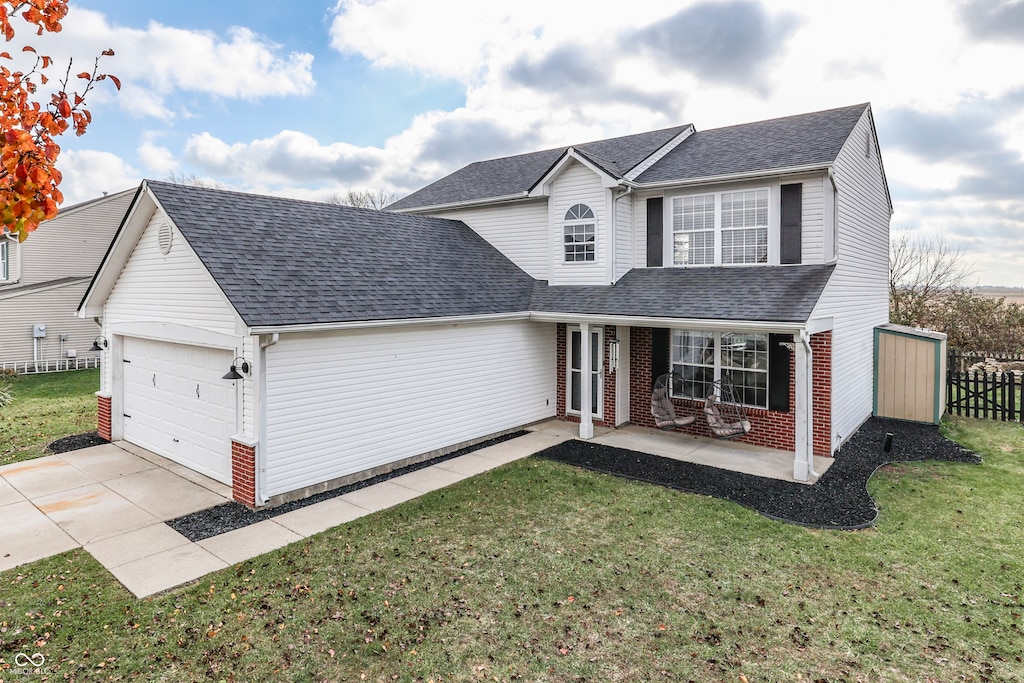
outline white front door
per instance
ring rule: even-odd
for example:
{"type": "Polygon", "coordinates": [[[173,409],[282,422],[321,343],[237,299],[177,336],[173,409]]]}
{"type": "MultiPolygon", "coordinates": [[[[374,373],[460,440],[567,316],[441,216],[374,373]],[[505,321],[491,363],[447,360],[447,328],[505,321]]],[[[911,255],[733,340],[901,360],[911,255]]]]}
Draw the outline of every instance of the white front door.
{"type": "Polygon", "coordinates": [[[125,336],[123,354],[123,411],[124,439],[177,462],[226,484],[231,484],[231,453],[230,438],[236,431],[236,389],[234,381],[222,379],[232,360],[232,351],[125,336]]]}
{"type": "Polygon", "coordinates": [[[588,376],[591,383],[591,414],[597,419],[603,418],[603,326],[590,327],[591,359],[590,372],[584,373],[581,368],[581,330],[577,327],[569,327],[567,387],[567,412],[571,414],[581,414],[581,384],[584,380],[584,374],[588,376]]]}

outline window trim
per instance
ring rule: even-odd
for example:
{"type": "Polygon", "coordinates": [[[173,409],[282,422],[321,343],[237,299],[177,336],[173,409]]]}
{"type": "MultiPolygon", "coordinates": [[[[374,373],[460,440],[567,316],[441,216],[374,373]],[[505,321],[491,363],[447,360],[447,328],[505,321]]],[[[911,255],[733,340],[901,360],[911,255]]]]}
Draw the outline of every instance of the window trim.
{"type": "Polygon", "coordinates": [[[576,202],[566,212],[562,220],[561,241],[562,263],[566,265],[593,264],[597,262],[597,219],[596,214],[590,206],[580,202],[576,202]],[[585,257],[569,259],[570,247],[584,247],[582,252],[573,251],[573,254],[581,254],[585,257]],[[573,241],[567,241],[571,229],[573,241]],[[583,233],[577,233],[577,229],[582,229],[583,233]],[[583,239],[577,239],[581,235],[583,239]],[[590,237],[587,241],[588,232],[590,237]]]}
{"type": "Polygon", "coordinates": [[[0,236],[0,282],[7,282],[10,278],[10,257],[9,240],[4,236],[0,236]]]}
{"type": "Polygon", "coordinates": [[[582,410],[572,409],[573,396],[572,379],[574,373],[580,373],[582,383],[584,375],[596,379],[596,393],[592,393],[592,403],[596,402],[597,412],[591,414],[594,419],[603,420],[604,414],[604,378],[605,346],[604,325],[590,325],[591,343],[593,345],[593,337],[597,335],[597,343],[598,353],[591,356],[591,370],[587,372],[573,368],[572,346],[574,334],[580,334],[580,340],[582,345],[583,339],[580,325],[566,325],[565,368],[565,407],[567,415],[582,416],[582,410]]]}
{"type": "Polygon", "coordinates": [[[776,225],[778,208],[773,206],[776,198],[775,188],[770,185],[753,186],[666,195],[664,212],[665,257],[662,262],[675,267],[699,267],[769,265],[774,264],[778,257],[772,250],[773,236],[777,229],[776,225]],[[722,195],[764,191],[767,195],[764,251],[764,260],[755,262],[729,263],[723,262],[723,232],[757,228],[722,228],[722,195]],[[713,197],[714,209],[713,229],[709,231],[713,237],[712,254],[712,261],[707,263],[676,263],[675,246],[675,236],[682,231],[675,228],[675,210],[676,202],[695,197],[713,197]]]}
{"type": "MultiPolygon", "coordinates": [[[[723,364],[723,337],[735,334],[752,336],[756,335],[764,338],[764,367],[738,368],[743,372],[752,372],[764,375],[764,404],[742,403],[745,407],[762,410],[770,410],[771,401],[770,394],[770,362],[768,354],[768,348],[771,341],[771,335],[766,332],[727,332],[678,328],[672,328],[669,346],[669,370],[674,373],[683,366],[711,368],[713,372],[713,381],[720,381],[724,370],[734,369],[723,364]],[[677,360],[675,356],[677,334],[682,334],[688,332],[701,334],[713,338],[712,364],[685,362],[681,359],[677,360]]],[[[672,397],[682,399],[697,401],[702,401],[707,397],[697,397],[676,393],[672,386],[672,397]]],[[[738,396],[742,396],[742,391],[737,391],[738,396]]]]}

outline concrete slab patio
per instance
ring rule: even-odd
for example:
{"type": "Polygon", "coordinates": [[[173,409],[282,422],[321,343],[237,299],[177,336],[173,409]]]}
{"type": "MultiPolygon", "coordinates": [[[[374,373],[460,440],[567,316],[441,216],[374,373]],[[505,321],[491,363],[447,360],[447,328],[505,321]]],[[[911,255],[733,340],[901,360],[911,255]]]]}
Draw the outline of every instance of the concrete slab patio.
{"type": "MultiPolygon", "coordinates": [[[[194,543],[164,523],[169,520],[230,501],[230,488],[138,447],[118,442],[0,467],[0,571],[82,546],[138,598],[155,594],[358,518],[401,503],[577,437],[577,425],[555,419],[529,427],[530,433],[356,490],[194,543]]],[[[792,459],[787,453],[626,426],[618,430],[596,429],[595,442],[767,477],[792,480],[792,459]]],[[[815,459],[819,474],[829,467],[829,459],[815,459]]]]}

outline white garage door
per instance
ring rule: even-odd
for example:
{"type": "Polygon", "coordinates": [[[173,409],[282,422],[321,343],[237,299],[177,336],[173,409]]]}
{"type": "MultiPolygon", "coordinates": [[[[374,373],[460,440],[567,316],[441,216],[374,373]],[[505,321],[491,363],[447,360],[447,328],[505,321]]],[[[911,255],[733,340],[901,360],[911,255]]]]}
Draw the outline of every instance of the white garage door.
{"type": "Polygon", "coordinates": [[[236,383],[222,378],[233,359],[231,351],[129,337],[125,339],[123,356],[124,439],[224,483],[230,484],[230,438],[236,431],[236,383]]]}

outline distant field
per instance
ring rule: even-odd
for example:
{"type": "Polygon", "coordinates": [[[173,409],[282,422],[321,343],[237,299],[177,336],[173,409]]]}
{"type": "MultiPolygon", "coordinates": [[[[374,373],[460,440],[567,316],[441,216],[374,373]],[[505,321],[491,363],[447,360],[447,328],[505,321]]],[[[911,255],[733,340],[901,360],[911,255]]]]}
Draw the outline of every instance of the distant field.
{"type": "Polygon", "coordinates": [[[976,293],[982,296],[995,299],[1004,298],[1006,303],[1016,303],[1020,305],[1024,305],[1024,289],[1011,287],[980,287],[975,289],[976,293]]]}

